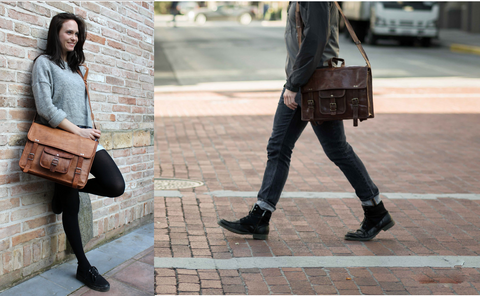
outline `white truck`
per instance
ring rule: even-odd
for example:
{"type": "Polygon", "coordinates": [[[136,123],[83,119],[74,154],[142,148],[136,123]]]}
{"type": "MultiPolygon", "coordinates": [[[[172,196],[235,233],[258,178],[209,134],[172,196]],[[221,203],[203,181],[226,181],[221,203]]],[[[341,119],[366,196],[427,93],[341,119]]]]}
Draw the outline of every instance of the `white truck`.
{"type": "MultiPolygon", "coordinates": [[[[438,38],[438,28],[439,4],[435,2],[342,2],[342,9],[346,17],[351,24],[360,41],[365,42],[372,45],[377,43],[378,39],[398,39],[402,45],[413,45],[416,40],[420,40],[421,44],[426,47],[430,46],[432,38],[438,38]]],[[[349,39],[348,30],[345,31],[349,39]]]]}

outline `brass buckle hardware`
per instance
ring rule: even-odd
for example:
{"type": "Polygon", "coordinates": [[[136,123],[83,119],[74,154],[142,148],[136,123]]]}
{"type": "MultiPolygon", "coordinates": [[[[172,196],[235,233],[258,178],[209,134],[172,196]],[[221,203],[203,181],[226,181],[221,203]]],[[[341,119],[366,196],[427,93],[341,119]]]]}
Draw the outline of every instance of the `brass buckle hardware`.
{"type": "Polygon", "coordinates": [[[335,102],[331,102],[333,103],[330,103],[330,111],[336,111],[337,107],[337,104],[335,102]]]}
{"type": "Polygon", "coordinates": [[[354,106],[358,106],[359,104],[359,99],[357,98],[353,98],[352,101],[352,105],[354,106]]]}
{"type": "Polygon", "coordinates": [[[81,174],[82,169],[78,167],[76,167],[75,172],[75,174],[81,174]]]}
{"type": "Polygon", "coordinates": [[[314,105],[314,100],[308,100],[308,104],[310,105],[314,105]]]}

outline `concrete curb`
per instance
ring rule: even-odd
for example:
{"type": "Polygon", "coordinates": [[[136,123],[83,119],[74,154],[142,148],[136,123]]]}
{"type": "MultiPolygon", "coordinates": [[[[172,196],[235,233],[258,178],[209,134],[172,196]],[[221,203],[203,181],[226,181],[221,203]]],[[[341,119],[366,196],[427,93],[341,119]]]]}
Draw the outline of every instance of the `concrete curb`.
{"type": "Polygon", "coordinates": [[[450,45],[450,51],[460,53],[464,53],[471,54],[480,55],[480,48],[479,46],[475,46],[460,44],[455,44],[455,43],[450,45]]]}

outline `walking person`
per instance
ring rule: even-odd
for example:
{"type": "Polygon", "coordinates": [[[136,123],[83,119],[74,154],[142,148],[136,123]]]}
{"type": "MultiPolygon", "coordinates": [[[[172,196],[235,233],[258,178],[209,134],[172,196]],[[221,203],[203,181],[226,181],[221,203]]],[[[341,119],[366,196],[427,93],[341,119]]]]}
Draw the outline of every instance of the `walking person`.
{"type": "Polygon", "coordinates": [[[176,17],[179,13],[179,9],[178,5],[179,5],[178,1],[172,1],[170,7],[170,13],[173,17],[172,16],[173,27],[177,28],[176,27],[176,17]]]}
{"type": "MultiPolygon", "coordinates": [[[[300,88],[305,85],[315,70],[327,66],[327,61],[338,56],[339,52],[338,37],[338,10],[333,2],[290,2],[288,9],[288,16],[285,33],[285,39],[287,51],[286,70],[287,81],[281,94],[280,99],[273,122],[273,130],[267,146],[268,159],[260,191],[257,196],[257,201],[247,216],[235,221],[220,220],[218,224],[229,231],[240,234],[253,235],[253,239],[267,239],[269,232],[269,222],[278,202],[288,176],[291,155],[295,144],[308,123],[301,120],[300,101],[301,97],[300,88]],[[300,5],[300,13],[304,26],[301,45],[298,44],[295,13],[296,5],[300,5]]],[[[365,241],[373,239],[381,230],[389,230],[395,223],[380,198],[378,188],[371,179],[365,167],[346,140],[343,122],[342,120],[319,122],[312,127],[318,139],[328,158],[336,164],[351,184],[360,200],[364,211],[364,219],[359,229],[345,235],[345,240],[354,240],[365,241]]]]}
{"type": "MultiPolygon", "coordinates": [[[[60,13],[53,17],[49,27],[46,50],[43,54],[36,58],[32,73],[32,87],[37,113],[41,116],[36,118],[39,123],[64,130],[92,140],[99,140],[102,131],[93,128],[86,86],[82,76],[77,72],[78,68],[84,76],[87,69],[82,65],[85,60],[83,48],[86,38],[86,25],[82,18],[70,13],[60,13]]],[[[76,278],[93,290],[105,292],[111,289],[108,281],[100,275],[96,267],[92,266],[84,253],[78,221],[79,205],[79,191],[102,196],[115,197],[122,195],[125,189],[125,184],[122,174],[113,160],[103,147],[99,143],[90,173],[96,177],[89,180],[85,187],[79,190],[56,183],[52,204],[53,213],[59,214],[63,212],[62,219],[64,231],[78,261],[76,278]]]]}

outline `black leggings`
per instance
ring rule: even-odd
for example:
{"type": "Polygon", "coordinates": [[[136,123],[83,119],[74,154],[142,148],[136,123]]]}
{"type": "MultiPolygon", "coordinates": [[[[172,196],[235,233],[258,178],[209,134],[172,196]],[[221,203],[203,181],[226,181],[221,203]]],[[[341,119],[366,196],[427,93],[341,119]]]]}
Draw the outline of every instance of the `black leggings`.
{"type": "Polygon", "coordinates": [[[78,221],[79,205],[79,191],[107,197],[117,197],[123,194],[125,189],[125,183],[122,174],[113,160],[105,150],[101,150],[96,153],[90,173],[96,177],[89,180],[84,188],[80,190],[55,183],[55,198],[60,198],[62,203],[63,213],[62,218],[64,230],[68,240],[77,258],[80,269],[90,268],[90,265],[84,253],[78,221]]]}

